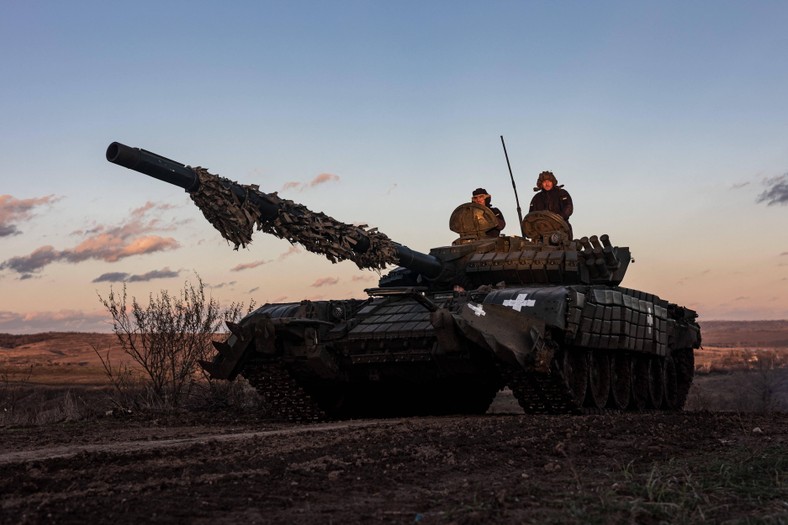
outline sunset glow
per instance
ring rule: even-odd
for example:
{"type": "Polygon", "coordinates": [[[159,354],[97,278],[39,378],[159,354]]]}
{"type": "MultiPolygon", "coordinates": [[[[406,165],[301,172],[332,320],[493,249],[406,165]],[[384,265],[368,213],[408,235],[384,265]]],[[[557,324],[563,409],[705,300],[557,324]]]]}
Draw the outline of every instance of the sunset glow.
{"type": "Polygon", "coordinates": [[[103,151],[115,140],[275,193],[346,222],[374,226],[396,241],[423,252],[455,240],[447,222],[453,209],[483,185],[507,219],[506,235],[519,235],[515,198],[498,136],[505,135],[522,209],[527,210],[538,172],[551,169],[573,197],[576,211],[572,218],[575,236],[609,234],[614,244],[631,247],[635,261],[621,285],[644,290],[697,310],[702,320],[788,319],[788,65],[786,61],[788,4],[685,2],[404,2],[194,4],[191,8],[145,1],[131,9],[107,9],[104,3],[15,2],[5,6],[0,26],[4,80],[0,85],[0,134],[0,332],[107,331],[111,327],[98,299],[126,283],[130,295],[144,298],[163,289],[176,290],[199,276],[218,301],[268,302],[360,297],[379,277],[345,262],[334,265],[324,258],[258,231],[251,246],[237,251],[220,237],[181,189],[106,162],[103,151]]]}

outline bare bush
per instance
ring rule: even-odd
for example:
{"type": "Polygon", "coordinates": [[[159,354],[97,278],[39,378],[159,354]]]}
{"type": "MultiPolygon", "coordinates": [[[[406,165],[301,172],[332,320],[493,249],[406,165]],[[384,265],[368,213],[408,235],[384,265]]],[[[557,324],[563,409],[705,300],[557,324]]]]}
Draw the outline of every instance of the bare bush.
{"type": "Polygon", "coordinates": [[[782,351],[746,348],[726,353],[714,361],[709,361],[704,368],[696,369],[697,374],[692,394],[687,406],[689,410],[728,410],[764,413],[788,411],[788,354],[782,351]]]}
{"type": "Polygon", "coordinates": [[[24,390],[23,386],[28,382],[32,372],[32,366],[27,369],[26,374],[20,381],[12,381],[10,370],[4,370],[0,371],[0,424],[4,424],[15,421],[16,415],[19,411],[21,406],[20,402],[24,395],[24,390]]]}
{"type": "MultiPolygon", "coordinates": [[[[223,309],[215,299],[206,297],[204,283],[198,276],[196,286],[187,280],[178,295],[172,295],[166,290],[161,290],[157,296],[150,294],[147,306],[143,306],[133,296],[129,305],[125,282],[121,295],[111,289],[106,299],[98,297],[113,319],[113,330],[119,341],[122,349],[139,367],[144,386],[142,396],[137,395],[135,404],[163,408],[181,406],[199,379],[205,376],[198,362],[212,354],[212,342],[218,333],[223,332],[223,321],[236,321],[243,309],[243,303],[234,303],[223,309]]],[[[134,370],[120,363],[111,363],[109,351],[103,356],[99,350],[94,348],[100,359],[121,403],[129,402],[124,396],[139,386],[134,370]]]]}
{"type": "Polygon", "coordinates": [[[98,357],[104,370],[105,375],[109,381],[112,388],[109,398],[113,406],[113,410],[126,411],[131,407],[139,404],[139,400],[143,398],[150,398],[143,393],[147,389],[142,372],[133,368],[126,363],[113,361],[110,347],[103,352],[95,345],[90,345],[98,357]]]}
{"type": "Polygon", "coordinates": [[[195,396],[202,400],[207,400],[212,408],[244,410],[255,410],[259,411],[268,408],[257,390],[243,377],[241,375],[232,381],[220,380],[210,380],[196,385],[197,391],[203,391],[205,395],[199,396],[195,396]]]}
{"type": "Polygon", "coordinates": [[[784,371],[784,357],[773,351],[756,353],[749,351],[743,357],[749,367],[749,374],[740,379],[740,385],[741,390],[750,396],[741,396],[745,399],[749,399],[749,403],[754,411],[767,413],[788,410],[783,398],[788,390],[788,386],[784,371]]]}

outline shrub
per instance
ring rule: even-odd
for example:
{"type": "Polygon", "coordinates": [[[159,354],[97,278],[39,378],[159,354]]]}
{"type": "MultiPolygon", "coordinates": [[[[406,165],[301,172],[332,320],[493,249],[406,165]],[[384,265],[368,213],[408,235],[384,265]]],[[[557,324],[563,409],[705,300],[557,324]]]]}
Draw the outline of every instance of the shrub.
{"type": "Polygon", "coordinates": [[[172,295],[166,290],[162,290],[155,297],[151,292],[147,306],[143,306],[133,296],[129,305],[125,282],[120,295],[111,289],[106,299],[98,297],[113,319],[113,330],[124,352],[140,367],[141,378],[127,365],[111,362],[108,350],[104,356],[94,347],[101,360],[121,404],[129,403],[128,392],[136,391],[136,404],[178,407],[183,403],[200,377],[205,376],[198,362],[212,355],[212,343],[217,333],[223,332],[223,321],[236,321],[243,309],[243,303],[234,303],[223,309],[215,299],[206,297],[204,283],[198,276],[196,286],[187,280],[178,295],[172,295]]]}

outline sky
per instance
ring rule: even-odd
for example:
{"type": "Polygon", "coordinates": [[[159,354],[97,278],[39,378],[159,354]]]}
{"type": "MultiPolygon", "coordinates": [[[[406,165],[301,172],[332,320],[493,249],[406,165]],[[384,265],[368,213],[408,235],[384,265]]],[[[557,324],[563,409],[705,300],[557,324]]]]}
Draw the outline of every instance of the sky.
{"type": "Polygon", "coordinates": [[[119,141],[272,192],[349,223],[365,223],[417,251],[448,245],[456,236],[448,228],[449,215],[481,185],[509,220],[504,234],[519,235],[515,198],[500,140],[504,135],[522,209],[527,209],[539,171],[552,170],[574,199],[573,227],[576,236],[609,234],[614,245],[629,246],[635,259],[622,284],[697,310],[701,320],[788,319],[788,3],[781,1],[398,1],[202,1],[72,2],[3,0],[0,28],[0,332],[109,331],[112,323],[99,299],[123,288],[142,302],[164,289],[174,293],[200,278],[220,304],[360,297],[379,277],[348,262],[334,263],[259,232],[249,247],[236,251],[211,227],[183,190],[107,162],[104,153],[110,142],[119,141]]]}

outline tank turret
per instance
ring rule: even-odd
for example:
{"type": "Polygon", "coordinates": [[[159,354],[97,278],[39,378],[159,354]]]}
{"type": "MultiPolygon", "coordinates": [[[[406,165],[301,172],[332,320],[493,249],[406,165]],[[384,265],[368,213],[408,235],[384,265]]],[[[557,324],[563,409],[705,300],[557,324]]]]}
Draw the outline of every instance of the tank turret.
{"type": "Polygon", "coordinates": [[[563,413],[590,410],[681,409],[693,378],[693,349],[700,346],[700,330],[693,311],[645,292],[620,287],[631,259],[630,248],[613,246],[607,234],[573,239],[571,227],[558,215],[546,211],[527,214],[521,225],[524,236],[486,236],[497,223],[490,209],[472,202],[459,205],[450,216],[449,228],[459,236],[449,245],[430,249],[428,255],[399,244],[375,229],[347,224],[271,193],[193,168],[150,152],[113,142],[106,151],[107,160],[185,189],[209,221],[236,248],[249,244],[255,229],[286,239],[335,262],[351,260],[360,268],[379,269],[399,264],[361,299],[265,304],[236,324],[227,324],[232,333],[226,341],[216,344],[217,356],[202,366],[215,378],[230,380],[241,374],[252,383],[280,416],[297,419],[484,412],[499,390],[509,386],[525,412],[563,413]]]}
{"type": "Polygon", "coordinates": [[[629,248],[613,247],[607,235],[601,236],[603,247],[596,236],[574,240],[568,237],[569,227],[559,215],[546,211],[529,213],[522,222],[527,238],[501,236],[492,240],[483,234],[496,224],[490,208],[473,203],[461,204],[450,216],[450,229],[460,235],[451,246],[434,248],[428,255],[392,241],[381,232],[347,224],[270,193],[261,192],[257,185],[244,185],[210,173],[202,167],[193,168],[145,150],[113,142],[107,149],[106,156],[109,161],[185,189],[222,236],[237,247],[250,244],[255,228],[303,246],[309,251],[325,255],[332,262],[351,260],[361,268],[382,269],[388,264],[396,264],[408,269],[382,279],[381,286],[392,286],[404,283],[425,286],[431,290],[450,289],[455,285],[474,287],[503,281],[521,284],[544,283],[579,283],[616,285],[621,282],[630,260],[629,248]]]}

